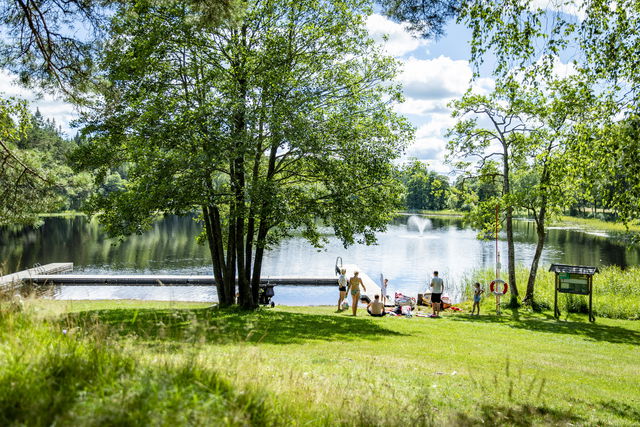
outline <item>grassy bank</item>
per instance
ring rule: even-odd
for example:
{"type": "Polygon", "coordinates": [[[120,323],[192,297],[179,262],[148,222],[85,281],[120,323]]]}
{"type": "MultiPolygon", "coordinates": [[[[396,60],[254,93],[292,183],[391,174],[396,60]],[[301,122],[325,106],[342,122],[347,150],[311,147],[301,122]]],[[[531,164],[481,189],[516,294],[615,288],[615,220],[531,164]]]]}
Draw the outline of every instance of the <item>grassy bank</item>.
{"type": "Polygon", "coordinates": [[[640,421],[639,358],[640,322],[604,319],[590,325],[582,315],[569,315],[568,319],[557,323],[546,313],[508,312],[505,316],[449,314],[440,319],[351,317],[327,307],[283,307],[252,312],[221,311],[198,304],[120,302],[67,302],[34,300],[27,301],[24,313],[11,313],[4,304],[0,326],[0,424],[53,425],[166,425],[170,424],[243,425],[455,425],[637,425],[640,421]]]}
{"type": "MultiPolygon", "coordinates": [[[[593,298],[593,308],[596,316],[603,317],[636,320],[640,319],[640,267],[630,267],[624,270],[616,266],[600,267],[600,272],[594,275],[593,284],[594,293],[593,298]]],[[[554,301],[554,294],[555,274],[541,268],[537,273],[535,293],[535,301],[545,309],[552,309],[554,301]]],[[[559,306],[562,312],[588,313],[588,297],[579,295],[559,294],[559,306]]],[[[495,275],[494,271],[490,269],[476,271],[470,274],[466,280],[467,297],[471,300],[472,290],[472,284],[479,280],[488,291],[488,285],[493,279],[495,275]]],[[[516,269],[516,278],[521,298],[525,293],[529,272],[526,267],[521,266],[516,269]]],[[[483,303],[488,309],[493,303],[491,299],[487,298],[483,303]]]]}
{"type": "Polygon", "coordinates": [[[53,217],[71,218],[79,216],[86,216],[86,214],[80,211],[70,210],[72,211],[66,211],[51,213],[43,213],[38,216],[42,218],[53,217]]]}
{"type": "Polygon", "coordinates": [[[626,233],[627,231],[636,232],[634,233],[640,232],[640,223],[636,221],[636,222],[628,224],[628,229],[623,223],[617,222],[604,221],[599,219],[591,218],[584,218],[568,216],[562,216],[557,223],[554,224],[555,226],[574,227],[585,229],[601,231],[612,233],[626,233]]]}
{"type": "Polygon", "coordinates": [[[463,217],[464,213],[465,212],[449,209],[442,210],[421,210],[409,212],[409,213],[418,214],[426,216],[432,216],[436,217],[440,216],[445,217],[463,217]]]}

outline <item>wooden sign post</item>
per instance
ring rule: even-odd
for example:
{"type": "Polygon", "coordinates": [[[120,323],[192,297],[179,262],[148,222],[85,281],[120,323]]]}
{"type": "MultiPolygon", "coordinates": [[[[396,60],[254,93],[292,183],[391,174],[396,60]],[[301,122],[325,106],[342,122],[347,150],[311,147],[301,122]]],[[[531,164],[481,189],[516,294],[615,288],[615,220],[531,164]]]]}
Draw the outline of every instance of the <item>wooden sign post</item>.
{"type": "Polygon", "coordinates": [[[592,305],[592,296],[593,292],[592,279],[594,274],[599,272],[597,267],[585,266],[575,266],[559,264],[552,264],[549,271],[555,272],[554,315],[557,320],[560,315],[560,311],[558,307],[558,292],[572,294],[585,295],[589,295],[589,321],[594,323],[595,319],[593,314],[592,305]]]}

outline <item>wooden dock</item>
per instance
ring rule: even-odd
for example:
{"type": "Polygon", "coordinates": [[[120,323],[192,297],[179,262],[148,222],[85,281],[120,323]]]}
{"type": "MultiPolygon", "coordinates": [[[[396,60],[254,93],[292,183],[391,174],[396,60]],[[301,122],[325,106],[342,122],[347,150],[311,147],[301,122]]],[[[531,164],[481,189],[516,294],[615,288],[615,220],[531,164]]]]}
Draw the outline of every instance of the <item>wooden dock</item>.
{"type": "MultiPolygon", "coordinates": [[[[146,275],[142,274],[122,275],[100,274],[55,274],[73,271],[73,263],[52,263],[5,276],[0,276],[0,290],[12,289],[26,282],[38,285],[91,286],[211,286],[215,285],[214,275],[146,275]]],[[[261,285],[288,286],[333,286],[337,288],[337,276],[329,275],[322,277],[304,277],[268,276],[261,279],[261,285]]],[[[352,277],[354,272],[358,271],[366,289],[362,294],[367,296],[373,300],[374,296],[380,293],[380,286],[365,273],[360,270],[357,265],[349,264],[342,267],[346,269],[347,278],[352,277]]]]}
{"type": "Polygon", "coordinates": [[[4,276],[0,276],[0,290],[5,290],[13,288],[22,284],[26,280],[32,279],[41,275],[47,275],[57,273],[61,273],[73,270],[73,263],[51,263],[42,266],[38,266],[33,268],[4,276]]]}
{"type": "MultiPolygon", "coordinates": [[[[210,286],[215,285],[215,279],[213,275],[103,275],[81,274],[62,274],[58,275],[39,275],[29,278],[32,283],[40,285],[90,286],[210,286]]],[[[337,286],[337,277],[265,277],[260,280],[262,285],[293,285],[316,286],[337,286]]]]}

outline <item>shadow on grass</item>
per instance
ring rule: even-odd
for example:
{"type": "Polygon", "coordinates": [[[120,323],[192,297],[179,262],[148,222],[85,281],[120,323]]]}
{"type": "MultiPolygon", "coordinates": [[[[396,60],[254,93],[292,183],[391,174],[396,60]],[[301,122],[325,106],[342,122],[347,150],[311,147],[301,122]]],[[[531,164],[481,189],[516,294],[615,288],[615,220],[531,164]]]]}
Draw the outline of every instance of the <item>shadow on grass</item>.
{"type": "Polygon", "coordinates": [[[461,426],[468,426],[487,425],[492,426],[501,425],[505,425],[525,427],[536,425],[570,425],[583,419],[574,413],[549,408],[524,405],[513,407],[506,407],[487,405],[483,405],[480,409],[481,414],[477,417],[472,417],[464,413],[459,413],[456,417],[454,425],[461,426]]]}
{"type": "Polygon", "coordinates": [[[610,400],[612,401],[602,401],[597,404],[601,407],[600,408],[618,417],[625,419],[630,420],[640,425],[640,411],[637,407],[633,407],[625,403],[618,401],[610,400]]]}
{"type": "Polygon", "coordinates": [[[501,316],[492,315],[476,316],[464,316],[450,317],[455,321],[461,321],[485,323],[496,323],[503,324],[510,327],[540,332],[570,335],[577,335],[591,340],[625,344],[631,344],[636,346],[640,346],[640,333],[637,331],[618,326],[604,325],[596,323],[556,320],[551,314],[543,313],[544,318],[540,318],[540,315],[531,316],[520,312],[515,308],[510,315],[505,313],[501,316]]]}
{"type": "Polygon", "coordinates": [[[273,311],[266,309],[256,311],[222,310],[215,308],[201,309],[117,309],[86,311],[68,315],[62,322],[68,328],[80,327],[85,330],[106,328],[108,333],[123,336],[135,336],[155,340],[225,343],[240,342],[258,342],[274,344],[284,344],[299,343],[309,340],[337,340],[374,339],[386,335],[399,335],[398,332],[387,329],[365,319],[331,315],[319,315],[273,311]]]}

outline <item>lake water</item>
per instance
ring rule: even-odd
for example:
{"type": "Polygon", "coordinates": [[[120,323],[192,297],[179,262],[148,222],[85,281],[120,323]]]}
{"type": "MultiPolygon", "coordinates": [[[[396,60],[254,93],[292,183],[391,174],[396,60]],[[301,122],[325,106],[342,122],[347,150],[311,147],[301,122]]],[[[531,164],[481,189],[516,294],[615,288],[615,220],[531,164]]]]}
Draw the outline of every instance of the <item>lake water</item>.
{"type": "MultiPolygon", "coordinates": [[[[390,281],[390,290],[414,295],[425,289],[427,279],[434,270],[439,270],[451,297],[457,300],[461,297],[462,278],[476,268],[493,268],[495,261],[495,241],[477,240],[477,231],[465,226],[459,218],[432,217],[407,225],[410,216],[399,216],[389,227],[388,231],[378,236],[378,246],[355,245],[345,250],[338,240],[329,236],[329,242],[325,249],[318,251],[301,238],[291,238],[266,253],[263,276],[325,276],[333,274],[336,257],[340,256],[346,264],[356,264],[375,281],[383,273],[390,281]]],[[[76,272],[125,274],[132,273],[161,274],[212,274],[209,249],[194,242],[202,227],[190,217],[168,216],[155,224],[152,230],[142,235],[131,237],[121,242],[106,238],[98,224],[83,217],[64,218],[50,217],[38,228],[0,228],[0,261],[5,272],[19,271],[37,264],[56,262],[74,262],[76,272]]],[[[614,264],[624,266],[640,264],[640,250],[627,248],[603,234],[566,229],[550,229],[541,264],[546,269],[551,262],[600,266],[614,264]]],[[[60,299],[140,299],[190,301],[216,301],[214,287],[129,287],[105,286],[97,287],[61,286],[52,290],[52,297],[60,299]]],[[[335,304],[338,290],[330,287],[297,287],[277,286],[274,300],[277,304],[296,305],[316,305],[335,304]]],[[[535,228],[533,222],[517,221],[515,226],[516,262],[529,265],[535,249],[535,228]]],[[[500,235],[499,249],[506,267],[506,243],[500,235]]]]}

